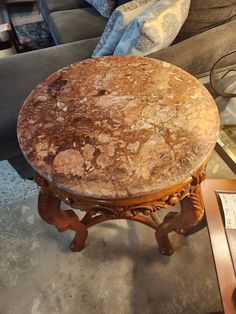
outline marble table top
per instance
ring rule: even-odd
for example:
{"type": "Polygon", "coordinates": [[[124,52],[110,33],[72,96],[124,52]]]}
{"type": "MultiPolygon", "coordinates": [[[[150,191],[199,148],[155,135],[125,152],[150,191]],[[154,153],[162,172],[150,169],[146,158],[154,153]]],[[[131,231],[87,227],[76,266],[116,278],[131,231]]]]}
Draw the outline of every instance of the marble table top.
{"type": "Polygon", "coordinates": [[[144,57],[125,56],[121,57],[110,56],[86,60],[62,69],[53,74],[35,88],[25,101],[18,119],[18,138],[22,151],[33,168],[47,180],[68,191],[81,195],[99,198],[123,198],[140,196],[156,193],[190,178],[192,173],[198,169],[213,150],[218,135],[219,119],[217,108],[212,97],[198,80],[179,68],[164,62],[144,57]]]}

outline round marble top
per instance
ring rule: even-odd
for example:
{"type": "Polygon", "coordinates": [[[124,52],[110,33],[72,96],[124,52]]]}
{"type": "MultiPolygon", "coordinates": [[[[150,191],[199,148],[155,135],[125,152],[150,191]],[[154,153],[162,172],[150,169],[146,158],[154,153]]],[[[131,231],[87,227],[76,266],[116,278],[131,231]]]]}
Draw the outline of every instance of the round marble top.
{"type": "Polygon", "coordinates": [[[190,178],[192,173],[197,170],[213,150],[218,135],[219,125],[218,112],[214,101],[206,89],[192,76],[179,68],[164,62],[144,57],[125,56],[121,57],[110,56],[86,60],[62,69],[53,74],[35,88],[25,101],[18,119],[18,138],[22,151],[33,168],[42,176],[59,187],[76,194],[99,198],[124,198],[141,196],[158,192],[190,178]]]}

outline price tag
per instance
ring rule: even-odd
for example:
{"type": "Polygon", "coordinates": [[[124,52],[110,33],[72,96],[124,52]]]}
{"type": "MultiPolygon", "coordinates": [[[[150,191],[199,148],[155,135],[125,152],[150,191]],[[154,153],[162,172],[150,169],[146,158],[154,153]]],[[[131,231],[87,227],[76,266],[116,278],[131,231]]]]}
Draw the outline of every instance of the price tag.
{"type": "Polygon", "coordinates": [[[219,197],[220,197],[224,213],[225,219],[225,228],[232,229],[236,229],[236,194],[224,193],[219,193],[219,197]]]}

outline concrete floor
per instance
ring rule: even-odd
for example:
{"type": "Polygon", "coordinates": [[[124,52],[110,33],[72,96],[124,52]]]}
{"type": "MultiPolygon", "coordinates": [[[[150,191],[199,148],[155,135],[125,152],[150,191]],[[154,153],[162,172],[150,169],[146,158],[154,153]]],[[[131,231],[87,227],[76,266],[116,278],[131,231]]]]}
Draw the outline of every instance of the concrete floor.
{"type": "Polygon", "coordinates": [[[0,208],[5,207],[9,205],[29,198],[37,195],[39,190],[37,186],[34,182],[30,180],[22,179],[20,176],[10,164],[7,160],[2,160],[4,161],[0,161],[0,208]]]}
{"type": "MultiPolygon", "coordinates": [[[[29,199],[4,208],[0,209],[0,314],[7,314],[110,314],[180,314],[209,313],[221,310],[221,305],[214,265],[207,229],[206,228],[188,237],[183,237],[175,233],[171,234],[171,239],[175,249],[175,254],[170,257],[160,255],[155,239],[153,230],[141,224],[130,222],[123,220],[104,223],[90,228],[86,247],[81,253],[73,253],[69,251],[69,245],[73,232],[58,233],[56,229],[42,221],[36,211],[36,196],[29,199]]],[[[214,152],[208,167],[208,177],[223,178],[235,178],[235,176],[214,152]]]]}

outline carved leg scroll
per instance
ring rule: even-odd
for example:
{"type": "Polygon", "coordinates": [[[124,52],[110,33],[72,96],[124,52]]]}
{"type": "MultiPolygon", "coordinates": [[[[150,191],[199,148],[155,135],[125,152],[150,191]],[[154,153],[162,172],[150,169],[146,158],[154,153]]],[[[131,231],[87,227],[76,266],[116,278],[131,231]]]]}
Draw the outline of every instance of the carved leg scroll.
{"type": "Polygon", "coordinates": [[[182,234],[186,234],[186,232],[187,232],[197,225],[199,225],[202,220],[204,216],[204,206],[202,198],[201,190],[200,185],[197,185],[191,193],[190,193],[189,197],[184,198],[181,202],[181,205],[182,211],[186,212],[186,215],[189,215],[189,221],[183,228],[180,233],[182,234]]]}
{"type": "Polygon", "coordinates": [[[38,204],[38,211],[40,216],[48,223],[53,225],[57,228],[59,232],[63,232],[68,229],[75,231],[75,236],[73,240],[70,245],[71,250],[75,252],[81,251],[84,247],[86,239],[88,234],[87,227],[79,221],[79,219],[75,213],[71,210],[63,210],[60,208],[61,200],[54,195],[48,187],[48,183],[41,178],[37,179],[37,183],[42,187],[39,193],[38,204]]]}
{"type": "Polygon", "coordinates": [[[203,216],[204,212],[201,197],[201,193],[199,184],[192,189],[190,194],[181,201],[181,213],[172,212],[168,213],[161,224],[157,228],[156,233],[156,237],[159,247],[160,252],[165,255],[169,255],[173,254],[174,250],[169,240],[168,233],[175,231],[181,234],[184,234],[186,230],[192,227],[200,222],[203,216]]]}

